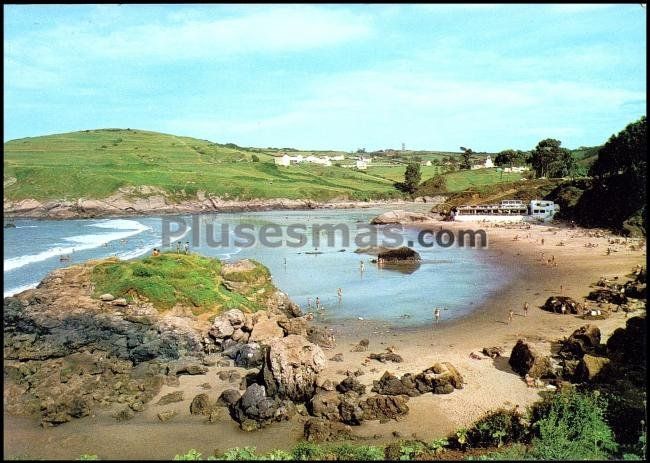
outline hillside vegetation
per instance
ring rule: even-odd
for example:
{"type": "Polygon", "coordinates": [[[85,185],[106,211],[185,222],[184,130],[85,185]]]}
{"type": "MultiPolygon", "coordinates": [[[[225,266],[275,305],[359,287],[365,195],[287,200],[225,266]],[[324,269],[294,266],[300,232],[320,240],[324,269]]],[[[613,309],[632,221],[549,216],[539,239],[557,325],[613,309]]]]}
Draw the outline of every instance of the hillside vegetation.
{"type": "Polygon", "coordinates": [[[254,262],[254,268],[244,272],[222,275],[222,263],[217,259],[195,255],[188,255],[169,251],[155,257],[147,257],[130,261],[110,260],[100,263],[94,267],[92,277],[96,297],[106,293],[129,300],[139,300],[152,303],[158,311],[164,311],[178,305],[190,308],[195,315],[203,313],[216,313],[233,308],[244,308],[250,311],[260,310],[263,299],[268,297],[274,289],[268,269],[259,263],[254,262]],[[237,291],[230,290],[233,286],[237,286],[237,291]]]}
{"type": "Polygon", "coordinates": [[[362,200],[374,198],[388,198],[401,196],[389,179],[341,167],[325,167],[312,164],[284,167],[274,165],[272,154],[279,150],[242,148],[231,144],[222,145],[203,140],[132,129],[103,129],[14,140],[4,143],[4,191],[6,199],[17,200],[31,198],[42,200],[52,199],[105,198],[121,187],[147,185],[161,188],[178,198],[195,197],[198,191],[230,199],[277,198],[327,200],[338,198],[362,200]]]}

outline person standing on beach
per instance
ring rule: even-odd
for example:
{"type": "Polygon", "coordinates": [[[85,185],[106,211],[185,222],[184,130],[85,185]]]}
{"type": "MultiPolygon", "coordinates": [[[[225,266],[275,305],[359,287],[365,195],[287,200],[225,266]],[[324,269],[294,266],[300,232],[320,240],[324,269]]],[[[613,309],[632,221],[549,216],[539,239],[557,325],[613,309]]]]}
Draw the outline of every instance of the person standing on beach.
{"type": "Polygon", "coordinates": [[[181,241],[178,241],[176,244],[176,251],[179,255],[181,252],[181,241]]]}
{"type": "Polygon", "coordinates": [[[508,324],[512,324],[511,323],[513,319],[514,312],[511,308],[509,311],[508,318],[508,324]]]}
{"type": "Polygon", "coordinates": [[[319,297],[316,297],[315,303],[317,311],[320,307],[321,306],[319,297]]]}
{"type": "Polygon", "coordinates": [[[439,307],[438,309],[437,306],[434,311],[435,323],[438,324],[440,320],[440,316],[441,312],[439,307]]]}
{"type": "Polygon", "coordinates": [[[308,297],[307,300],[307,305],[310,310],[312,307],[312,302],[310,297],[308,297]]]}
{"type": "Polygon", "coordinates": [[[360,271],[362,274],[365,270],[365,265],[362,259],[360,262],[360,271]]]}
{"type": "Polygon", "coordinates": [[[340,288],[337,289],[338,301],[340,304],[342,300],[342,288],[338,287],[340,288]]]}
{"type": "Polygon", "coordinates": [[[184,248],[184,252],[186,255],[190,253],[189,252],[190,245],[188,240],[185,244],[184,248]]]}
{"type": "Polygon", "coordinates": [[[523,309],[524,311],[524,316],[527,317],[528,313],[529,306],[528,302],[525,302],[523,309]]]}

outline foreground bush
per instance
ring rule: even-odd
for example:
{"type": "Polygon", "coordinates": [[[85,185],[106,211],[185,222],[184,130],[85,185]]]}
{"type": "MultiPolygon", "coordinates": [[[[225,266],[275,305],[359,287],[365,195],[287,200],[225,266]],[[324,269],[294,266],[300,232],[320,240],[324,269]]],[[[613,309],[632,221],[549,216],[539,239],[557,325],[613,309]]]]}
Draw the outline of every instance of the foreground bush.
{"type": "Polygon", "coordinates": [[[500,447],[505,444],[523,441],[527,436],[528,430],[522,419],[521,415],[515,410],[500,409],[489,413],[475,423],[473,427],[467,431],[467,435],[466,440],[468,445],[472,447],[500,447]]]}
{"type": "Polygon", "coordinates": [[[532,424],[532,429],[535,435],[530,452],[531,457],[537,459],[551,460],[584,459],[607,459],[618,449],[611,429],[604,418],[606,403],[596,394],[583,394],[575,392],[561,394],[555,394],[541,403],[533,411],[534,420],[532,424]]]}

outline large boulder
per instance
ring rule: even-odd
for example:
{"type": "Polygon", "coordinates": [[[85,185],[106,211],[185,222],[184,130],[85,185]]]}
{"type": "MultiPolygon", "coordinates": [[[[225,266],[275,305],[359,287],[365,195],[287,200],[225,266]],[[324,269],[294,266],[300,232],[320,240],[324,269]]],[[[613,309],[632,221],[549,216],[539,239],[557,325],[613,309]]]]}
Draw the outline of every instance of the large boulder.
{"type": "Polygon", "coordinates": [[[587,354],[583,356],[578,365],[575,372],[575,379],[578,381],[592,381],[610,361],[607,357],[594,356],[587,354]]]}
{"type": "Polygon", "coordinates": [[[534,378],[539,378],[554,377],[555,374],[549,357],[541,354],[532,346],[526,342],[520,339],[513,348],[510,356],[509,363],[514,371],[523,376],[527,374],[534,378]]]}
{"type": "Polygon", "coordinates": [[[569,338],[564,341],[561,352],[564,357],[571,357],[580,358],[585,354],[593,351],[600,346],[601,335],[600,330],[596,325],[587,324],[574,331],[569,338]]]}
{"type": "Polygon", "coordinates": [[[340,400],[339,411],[341,421],[347,424],[354,425],[358,425],[362,423],[364,412],[360,406],[359,395],[353,392],[348,392],[339,396],[340,400]]]}
{"type": "Polygon", "coordinates": [[[321,348],[298,335],[290,335],[283,338],[271,340],[265,357],[265,361],[260,373],[261,381],[266,387],[269,395],[292,400],[296,402],[308,402],[315,392],[317,375],[324,367],[326,363],[326,358],[321,348]]]}
{"type": "Polygon", "coordinates": [[[340,395],[333,391],[323,391],[314,395],[310,402],[311,408],[311,415],[324,418],[330,421],[340,421],[339,406],[341,402],[340,395]]]}
{"type": "Polygon", "coordinates": [[[350,439],[352,435],[350,426],[346,425],[342,423],[321,418],[311,418],[305,423],[304,430],[304,436],[307,441],[323,442],[332,441],[343,439],[350,439]]]}
{"type": "Polygon", "coordinates": [[[212,408],[212,405],[207,394],[201,393],[194,397],[190,405],[190,413],[193,415],[209,415],[212,408]]]}
{"type": "Polygon", "coordinates": [[[436,220],[434,217],[427,214],[418,213],[401,210],[395,210],[386,212],[372,219],[371,224],[379,225],[390,224],[403,224],[426,223],[434,222],[436,220]]]}
{"type": "Polygon", "coordinates": [[[414,378],[412,374],[406,374],[399,378],[395,375],[387,371],[386,371],[378,381],[373,381],[372,391],[380,394],[389,395],[407,395],[413,397],[420,395],[421,393],[417,388],[414,378]]]}
{"type": "Polygon", "coordinates": [[[263,318],[256,322],[250,335],[249,340],[251,342],[258,342],[263,344],[267,344],[271,341],[278,338],[282,338],[284,335],[283,329],[279,326],[275,317],[268,318],[263,318]]]}
{"type": "Polygon", "coordinates": [[[607,288],[603,289],[598,289],[590,292],[587,298],[592,301],[610,303],[618,305],[627,303],[627,296],[618,291],[607,288]]]}
{"type": "Polygon", "coordinates": [[[362,384],[353,376],[349,376],[343,380],[337,385],[336,390],[342,393],[346,393],[350,391],[354,392],[360,395],[365,394],[366,386],[362,384]]]}
{"type": "Polygon", "coordinates": [[[233,419],[238,422],[243,430],[248,431],[252,431],[265,426],[275,421],[280,421],[288,419],[292,416],[291,410],[293,406],[292,402],[282,401],[275,397],[270,397],[266,395],[265,387],[259,384],[254,383],[248,387],[242,396],[235,404],[230,406],[230,413],[233,419]]]}
{"type": "Polygon", "coordinates": [[[282,328],[285,332],[286,335],[294,334],[306,337],[308,336],[308,329],[309,327],[308,322],[305,317],[296,317],[283,320],[279,321],[278,323],[282,328]]]}
{"type": "Polygon", "coordinates": [[[418,252],[408,247],[403,246],[395,249],[391,249],[378,253],[377,258],[387,264],[400,263],[418,263],[421,259],[421,258],[418,252]]]}
{"type": "Polygon", "coordinates": [[[390,395],[392,396],[403,395],[414,397],[424,393],[431,392],[435,394],[445,394],[453,392],[456,389],[462,389],[464,381],[463,377],[453,365],[448,362],[435,363],[433,366],[415,375],[408,373],[399,378],[386,371],[379,381],[374,381],[372,391],[376,392],[383,395],[390,395]]]}
{"type": "Polygon", "coordinates": [[[215,319],[209,331],[209,335],[216,339],[221,339],[231,337],[235,330],[230,323],[228,319],[219,317],[215,319]]]}
{"type": "Polygon", "coordinates": [[[632,364],[645,365],[646,361],[647,335],[647,328],[645,315],[628,318],[625,328],[619,328],[614,331],[607,341],[607,351],[609,357],[618,361],[632,364]]]}
{"type": "Polygon", "coordinates": [[[237,309],[232,309],[223,313],[219,318],[223,319],[228,321],[231,326],[235,329],[241,328],[245,322],[245,315],[241,310],[237,309]]]}
{"type": "Polygon", "coordinates": [[[242,394],[236,389],[227,389],[222,392],[217,400],[216,405],[219,406],[224,406],[228,407],[233,405],[240,399],[242,394]]]}
{"type": "Polygon", "coordinates": [[[401,416],[406,415],[409,411],[407,404],[409,397],[404,395],[392,396],[376,395],[370,397],[364,401],[360,402],[360,407],[363,411],[363,420],[380,420],[380,422],[386,421],[390,419],[397,419],[401,416]]]}
{"type": "Polygon", "coordinates": [[[245,344],[240,343],[230,346],[223,351],[223,355],[231,359],[233,359],[236,366],[246,368],[256,368],[262,366],[264,355],[264,351],[261,345],[255,342],[250,342],[245,344]]]}
{"type": "Polygon", "coordinates": [[[307,328],[307,339],[311,342],[318,345],[322,348],[328,349],[332,349],[336,347],[336,343],[335,338],[331,331],[325,328],[315,326],[311,326],[307,328]]]}
{"type": "Polygon", "coordinates": [[[579,303],[570,297],[566,296],[553,296],[548,298],[542,308],[547,311],[555,313],[562,314],[562,307],[564,306],[565,309],[564,314],[577,314],[583,311],[583,306],[579,303]]]}

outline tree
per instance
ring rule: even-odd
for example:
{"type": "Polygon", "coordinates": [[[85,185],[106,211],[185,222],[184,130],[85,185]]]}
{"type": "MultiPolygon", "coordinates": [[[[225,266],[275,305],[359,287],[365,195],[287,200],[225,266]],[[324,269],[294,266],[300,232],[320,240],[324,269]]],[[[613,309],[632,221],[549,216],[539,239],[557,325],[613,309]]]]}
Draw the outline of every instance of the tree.
{"type": "Polygon", "coordinates": [[[462,160],[461,163],[461,169],[467,169],[467,170],[471,169],[472,165],[472,156],[474,153],[471,148],[460,147],[460,149],[463,153],[461,155],[462,160]]]}
{"type": "Polygon", "coordinates": [[[421,179],[421,175],[420,164],[416,162],[410,162],[406,167],[404,184],[405,190],[409,193],[413,194],[417,189],[420,183],[421,179]]]}
{"type": "Polygon", "coordinates": [[[252,162],[259,162],[259,156],[258,156],[255,154],[254,153],[251,157],[252,162]]]}
{"type": "Polygon", "coordinates": [[[561,177],[568,176],[575,168],[575,160],[568,149],[561,147],[561,141],[549,138],[539,142],[531,154],[530,161],[535,172],[538,177],[561,177]]]}
{"type": "Polygon", "coordinates": [[[494,160],[495,165],[502,167],[503,166],[507,166],[511,167],[515,165],[520,165],[525,164],[527,160],[527,156],[526,152],[519,150],[508,149],[502,151],[497,154],[494,160]]]}
{"type": "Polygon", "coordinates": [[[619,175],[626,177],[631,187],[636,188],[640,197],[645,198],[645,189],[647,174],[647,119],[644,115],[637,121],[630,124],[617,135],[612,135],[608,141],[599,151],[597,159],[591,167],[589,174],[606,184],[608,178],[619,175]]]}

